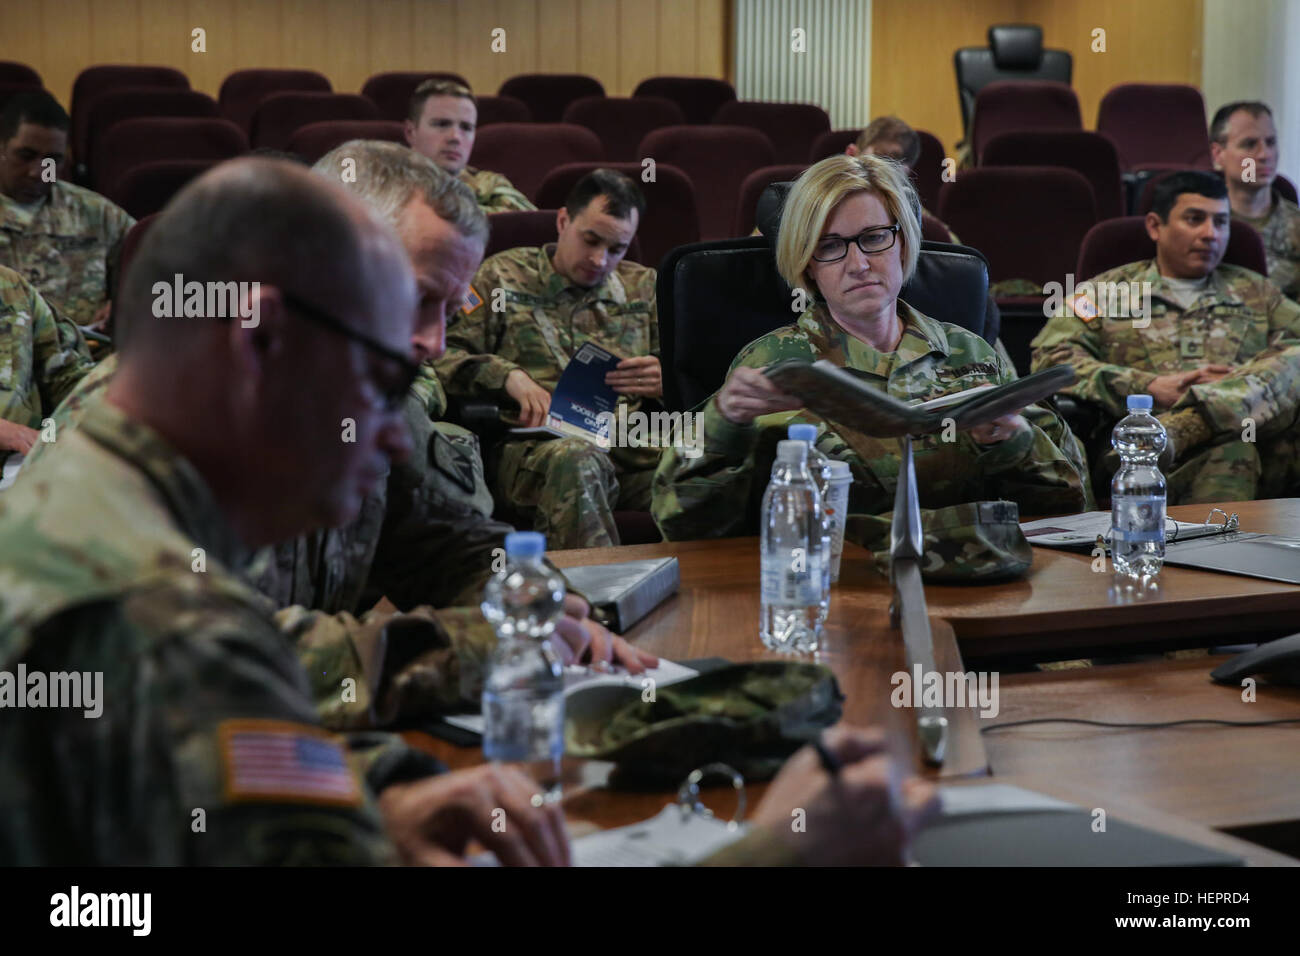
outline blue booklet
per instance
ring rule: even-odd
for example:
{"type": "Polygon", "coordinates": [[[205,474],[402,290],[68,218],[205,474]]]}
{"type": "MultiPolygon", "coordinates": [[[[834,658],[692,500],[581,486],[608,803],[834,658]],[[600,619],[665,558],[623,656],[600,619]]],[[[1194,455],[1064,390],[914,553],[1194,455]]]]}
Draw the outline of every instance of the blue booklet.
{"type": "Polygon", "coordinates": [[[514,428],[510,433],[517,437],[581,437],[606,450],[610,447],[609,427],[614,415],[619,397],[617,392],[605,383],[606,374],[615,369],[622,359],[593,342],[586,342],[575,353],[560,378],[552,396],[546,425],[539,428],[514,428]]]}

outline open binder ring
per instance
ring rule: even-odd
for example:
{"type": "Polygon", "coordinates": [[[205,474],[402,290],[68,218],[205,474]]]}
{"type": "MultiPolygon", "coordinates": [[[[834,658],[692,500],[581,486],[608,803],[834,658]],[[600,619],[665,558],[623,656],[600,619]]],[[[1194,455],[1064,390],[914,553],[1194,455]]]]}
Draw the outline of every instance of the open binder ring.
{"type": "Polygon", "coordinates": [[[729,778],[737,794],[738,803],[735,816],[725,824],[732,830],[737,828],[745,813],[746,805],[743,776],[732,767],[724,763],[714,762],[693,770],[679,788],[677,796],[677,803],[681,810],[683,818],[691,814],[712,818],[713,814],[699,799],[699,785],[706,776],[721,776],[729,778]]]}
{"type": "Polygon", "coordinates": [[[1214,507],[1205,518],[1204,527],[1210,527],[1214,525],[1214,516],[1217,514],[1223,516],[1222,529],[1224,533],[1237,531],[1239,527],[1239,515],[1236,513],[1229,514],[1222,510],[1214,507]]]}

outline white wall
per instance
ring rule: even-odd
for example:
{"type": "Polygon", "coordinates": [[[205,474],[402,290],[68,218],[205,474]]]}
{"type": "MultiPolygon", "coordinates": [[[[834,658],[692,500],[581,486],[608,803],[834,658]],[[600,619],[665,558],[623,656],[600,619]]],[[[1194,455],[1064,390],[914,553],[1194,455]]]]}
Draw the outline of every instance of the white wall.
{"type": "Polygon", "coordinates": [[[1300,51],[1300,0],[1204,0],[1204,43],[1202,88],[1206,101],[1208,121],[1222,104],[1235,100],[1261,100],[1271,107],[1279,135],[1280,157],[1279,171],[1294,183],[1300,183],[1300,51]]]}

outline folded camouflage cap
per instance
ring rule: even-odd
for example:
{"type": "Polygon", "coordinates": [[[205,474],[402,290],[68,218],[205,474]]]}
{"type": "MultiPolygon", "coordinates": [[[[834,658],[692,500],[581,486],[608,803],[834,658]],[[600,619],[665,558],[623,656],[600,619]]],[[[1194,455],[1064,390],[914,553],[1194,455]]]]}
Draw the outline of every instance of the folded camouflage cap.
{"type": "Polygon", "coordinates": [[[791,661],[764,661],[732,665],[663,688],[594,686],[575,692],[566,698],[566,756],[604,760],[619,764],[612,786],[678,786],[691,771],[707,763],[719,761],[733,766],[749,781],[772,777],[789,755],[840,719],[844,698],[831,671],[822,665],[791,661]]]}
{"type": "MultiPolygon", "coordinates": [[[[1018,507],[1015,502],[1000,500],[964,503],[935,509],[921,509],[924,552],[921,570],[923,579],[932,583],[990,582],[1013,578],[1025,573],[1032,564],[1032,549],[1020,528],[1018,507]]],[[[890,517],[849,515],[846,536],[870,549],[881,573],[888,575],[890,562],[889,545],[890,517]]]]}

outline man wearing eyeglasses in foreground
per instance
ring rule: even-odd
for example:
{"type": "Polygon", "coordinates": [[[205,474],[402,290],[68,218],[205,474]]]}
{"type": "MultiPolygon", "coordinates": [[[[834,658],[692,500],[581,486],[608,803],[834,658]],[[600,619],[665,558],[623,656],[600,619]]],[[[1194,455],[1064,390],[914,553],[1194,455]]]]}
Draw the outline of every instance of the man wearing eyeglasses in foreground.
{"type": "MultiPolygon", "coordinates": [[[[773,437],[783,437],[789,422],[807,422],[819,426],[817,446],[827,457],[848,461],[854,478],[846,536],[871,548],[887,535],[900,454],[899,441],[862,435],[848,424],[824,420],[803,408],[801,400],[781,392],[762,373],[763,368],[784,358],[825,359],[855,371],[867,383],[903,400],[931,398],[983,384],[1011,382],[1015,374],[982,338],[964,329],[923,316],[897,297],[916,267],[920,242],[919,203],[900,164],[872,155],[855,158],[842,155],[825,159],[804,172],[794,184],[783,210],[776,251],[778,269],[789,285],[811,290],[818,298],[793,325],[771,332],[747,346],[734,361],[724,386],[703,405],[704,455],[690,460],[674,449],[666,452],[655,477],[653,511],[661,529],[670,540],[754,534],[758,524],[758,502],[774,449],[773,437]]],[[[1023,515],[1072,513],[1087,505],[1081,451],[1063,421],[1045,406],[1034,406],[963,433],[927,435],[913,441],[920,505],[925,510],[994,498],[1015,500],[1023,515]]]]}

